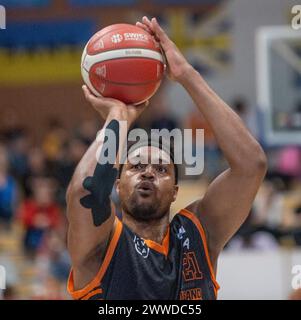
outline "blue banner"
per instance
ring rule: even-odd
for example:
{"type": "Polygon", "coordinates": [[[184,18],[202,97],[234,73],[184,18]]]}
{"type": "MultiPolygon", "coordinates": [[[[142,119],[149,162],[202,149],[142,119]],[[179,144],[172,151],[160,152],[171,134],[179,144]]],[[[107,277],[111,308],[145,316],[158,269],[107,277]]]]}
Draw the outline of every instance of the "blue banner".
{"type": "Polygon", "coordinates": [[[2,5],[6,7],[37,7],[46,6],[50,4],[52,0],[0,0],[0,5],[2,5]]]}
{"type": "Polygon", "coordinates": [[[86,43],[96,30],[95,22],[91,20],[50,20],[52,21],[34,22],[8,22],[6,30],[1,30],[0,47],[13,48],[30,48],[32,49],[44,47],[57,47],[65,45],[81,46],[86,43]]]}
{"type": "Polygon", "coordinates": [[[102,6],[111,6],[118,5],[127,6],[131,6],[137,4],[138,4],[138,0],[69,0],[70,4],[76,6],[91,6],[95,5],[102,6]]]}

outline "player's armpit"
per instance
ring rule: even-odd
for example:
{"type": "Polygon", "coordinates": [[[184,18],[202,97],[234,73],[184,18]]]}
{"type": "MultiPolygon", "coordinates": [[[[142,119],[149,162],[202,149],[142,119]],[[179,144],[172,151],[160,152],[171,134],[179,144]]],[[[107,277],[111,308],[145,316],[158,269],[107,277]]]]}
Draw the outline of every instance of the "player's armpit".
{"type": "Polygon", "coordinates": [[[264,177],[267,168],[264,166],[254,171],[252,175],[237,171],[228,169],[218,176],[209,186],[203,198],[196,201],[188,206],[187,209],[194,213],[200,220],[206,231],[206,235],[211,258],[214,264],[219,254],[225,245],[238,230],[249,214],[255,197],[264,177]]]}

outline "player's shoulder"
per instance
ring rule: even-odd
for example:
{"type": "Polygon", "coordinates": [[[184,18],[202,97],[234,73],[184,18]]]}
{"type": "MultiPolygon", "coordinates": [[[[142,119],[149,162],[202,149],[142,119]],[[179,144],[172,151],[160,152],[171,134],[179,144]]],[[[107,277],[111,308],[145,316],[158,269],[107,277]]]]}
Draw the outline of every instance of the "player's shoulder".
{"type": "Polygon", "coordinates": [[[198,234],[200,234],[205,242],[207,238],[207,234],[206,229],[203,225],[201,221],[195,213],[190,210],[186,207],[178,211],[174,216],[171,222],[171,225],[180,225],[178,224],[185,226],[191,230],[192,230],[198,234]]]}
{"type": "Polygon", "coordinates": [[[202,228],[200,220],[197,218],[195,214],[186,208],[182,208],[184,209],[179,210],[173,217],[170,224],[173,225],[179,224],[184,225],[185,225],[196,228],[202,228]]]}
{"type": "Polygon", "coordinates": [[[188,221],[192,221],[192,222],[197,218],[193,212],[186,208],[184,208],[177,211],[177,212],[173,217],[171,221],[171,223],[178,220],[188,221]]]}

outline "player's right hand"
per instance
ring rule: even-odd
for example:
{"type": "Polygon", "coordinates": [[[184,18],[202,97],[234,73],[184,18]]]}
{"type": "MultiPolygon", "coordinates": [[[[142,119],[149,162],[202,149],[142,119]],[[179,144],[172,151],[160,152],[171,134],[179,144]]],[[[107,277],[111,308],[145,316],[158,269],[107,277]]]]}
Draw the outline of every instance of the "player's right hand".
{"type": "Polygon", "coordinates": [[[114,118],[120,118],[127,121],[131,124],[136,120],[145,109],[148,105],[148,101],[139,105],[127,105],[121,101],[116,99],[104,97],[101,96],[97,97],[92,93],[86,85],[83,85],[82,88],[86,99],[101,116],[105,121],[110,114],[114,118]]]}

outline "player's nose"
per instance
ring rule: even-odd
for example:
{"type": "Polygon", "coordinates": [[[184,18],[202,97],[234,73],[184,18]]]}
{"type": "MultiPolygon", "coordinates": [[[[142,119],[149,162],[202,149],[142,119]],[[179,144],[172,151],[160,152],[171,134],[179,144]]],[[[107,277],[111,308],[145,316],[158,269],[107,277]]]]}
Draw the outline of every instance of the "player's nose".
{"type": "Polygon", "coordinates": [[[144,179],[148,179],[153,181],[155,177],[155,173],[152,166],[151,165],[147,165],[141,174],[141,177],[144,179]]]}

